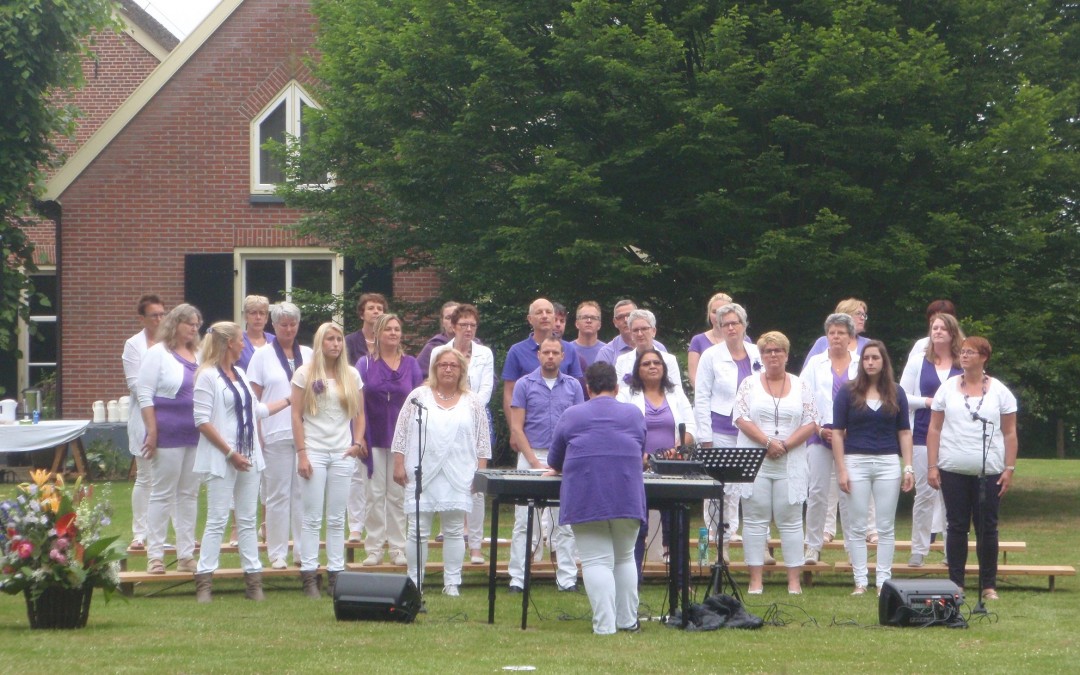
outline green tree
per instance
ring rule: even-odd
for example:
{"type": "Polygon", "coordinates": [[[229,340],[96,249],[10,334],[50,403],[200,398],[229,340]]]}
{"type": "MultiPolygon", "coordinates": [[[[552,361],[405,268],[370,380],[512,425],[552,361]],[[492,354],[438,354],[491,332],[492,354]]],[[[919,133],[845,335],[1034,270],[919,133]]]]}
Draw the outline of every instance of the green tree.
{"type": "Polygon", "coordinates": [[[91,56],[87,39],[93,31],[113,27],[112,4],[109,0],[6,0],[0,7],[0,87],[4,100],[0,108],[0,253],[3,257],[0,267],[0,350],[9,351],[15,349],[15,332],[18,319],[26,310],[22,293],[31,290],[27,274],[36,270],[32,257],[33,246],[20,225],[30,214],[34,198],[40,194],[45,170],[58,160],[53,143],[58,136],[73,133],[77,111],[63,101],[65,91],[82,83],[82,57],[91,56]]]}

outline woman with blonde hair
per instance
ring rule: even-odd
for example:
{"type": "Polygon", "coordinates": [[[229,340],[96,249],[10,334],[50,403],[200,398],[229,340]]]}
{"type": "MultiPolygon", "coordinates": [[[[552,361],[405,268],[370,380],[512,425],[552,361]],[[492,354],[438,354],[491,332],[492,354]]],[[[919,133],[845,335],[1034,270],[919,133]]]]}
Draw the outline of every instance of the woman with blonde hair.
{"type": "Polygon", "coordinates": [[[137,386],[139,407],[146,431],[141,453],[151,460],[152,478],[147,518],[147,572],[153,574],[165,574],[164,547],[169,518],[173,518],[176,537],[177,571],[196,572],[194,555],[199,477],[192,471],[199,434],[193,420],[193,397],[199,335],[202,318],[198,309],[187,303],[174,307],[162,320],[157,333],[157,342],[145,354],[140,365],[137,386]]]}
{"type": "Polygon", "coordinates": [[[256,419],[262,419],[287,407],[290,399],[279,399],[269,406],[259,402],[245,373],[236,365],[244,346],[240,326],[231,322],[217,322],[209,328],[200,348],[200,363],[194,387],[194,422],[200,433],[193,471],[205,477],[207,488],[207,516],[195,579],[197,600],[202,603],[211,601],[212,574],[219,566],[221,545],[231,506],[235,502],[239,549],[245,580],[245,596],[252,600],[263,601],[261,566],[255,526],[261,473],[265,467],[256,419]]]}
{"type": "Polygon", "coordinates": [[[424,378],[416,359],[404,353],[402,346],[402,323],[397,315],[388,313],[380,316],[374,326],[375,342],[372,353],[359,359],[356,365],[365,389],[364,405],[367,422],[367,445],[372,450],[365,458],[368,474],[367,487],[366,556],[362,564],[367,567],[379,564],[383,557],[383,546],[388,545],[391,564],[402,566],[407,564],[405,549],[405,530],[406,526],[404,488],[394,480],[394,460],[390,450],[399,414],[411,392],[422,384],[424,378]]]}
{"type": "Polygon", "coordinates": [[[237,364],[242,368],[246,369],[254,353],[257,349],[274,341],[274,336],[265,332],[265,328],[269,318],[270,303],[266,296],[256,295],[248,295],[244,300],[243,306],[245,325],[245,329],[242,334],[244,348],[237,364]]]}
{"type": "Polygon", "coordinates": [[[366,457],[363,384],[355,368],[347,363],[343,330],[330,322],[321,325],[315,335],[311,361],[300,366],[293,375],[291,400],[293,441],[297,451],[297,472],[301,479],[303,514],[301,545],[301,573],[305,595],[314,599],[320,598],[318,570],[319,544],[325,506],[328,589],[332,596],[337,576],[344,568],[345,520],[349,485],[357,458],[366,457]]]}

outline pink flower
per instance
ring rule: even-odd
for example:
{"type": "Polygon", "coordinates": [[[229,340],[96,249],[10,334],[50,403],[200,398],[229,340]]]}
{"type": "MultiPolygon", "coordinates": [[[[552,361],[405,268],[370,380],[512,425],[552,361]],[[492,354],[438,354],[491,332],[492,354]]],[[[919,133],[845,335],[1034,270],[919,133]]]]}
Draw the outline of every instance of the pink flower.
{"type": "Polygon", "coordinates": [[[31,557],[33,553],[33,544],[29,541],[24,540],[18,543],[16,547],[17,552],[20,558],[27,559],[31,557]]]}
{"type": "Polygon", "coordinates": [[[60,551],[54,549],[49,552],[49,558],[60,564],[66,564],[66,556],[60,551]]]}
{"type": "Polygon", "coordinates": [[[62,552],[67,550],[70,542],[67,538],[58,538],[54,543],[53,548],[54,550],[62,552]]]}

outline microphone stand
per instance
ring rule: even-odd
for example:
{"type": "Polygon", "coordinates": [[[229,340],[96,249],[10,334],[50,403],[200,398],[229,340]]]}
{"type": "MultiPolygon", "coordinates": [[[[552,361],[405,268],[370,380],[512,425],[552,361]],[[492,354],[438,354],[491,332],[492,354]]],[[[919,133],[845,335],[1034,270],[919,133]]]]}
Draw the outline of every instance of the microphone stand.
{"type": "Polygon", "coordinates": [[[981,570],[982,562],[979,558],[978,551],[982,545],[985,532],[986,512],[986,467],[989,447],[988,420],[981,418],[976,418],[981,420],[983,429],[982,442],[982,464],[979,476],[978,512],[979,516],[976,523],[976,557],[979,561],[978,584],[978,600],[976,605],[972,610],[972,614],[988,614],[983,599],[983,584],[981,570]]]}
{"type": "Polygon", "coordinates": [[[425,450],[423,416],[424,410],[420,405],[416,405],[417,414],[418,452],[415,473],[415,489],[414,493],[415,509],[417,580],[418,591],[421,597],[421,613],[427,610],[423,605],[423,580],[426,566],[422,557],[421,537],[419,533],[420,527],[420,500],[422,489],[422,461],[425,450]]]}

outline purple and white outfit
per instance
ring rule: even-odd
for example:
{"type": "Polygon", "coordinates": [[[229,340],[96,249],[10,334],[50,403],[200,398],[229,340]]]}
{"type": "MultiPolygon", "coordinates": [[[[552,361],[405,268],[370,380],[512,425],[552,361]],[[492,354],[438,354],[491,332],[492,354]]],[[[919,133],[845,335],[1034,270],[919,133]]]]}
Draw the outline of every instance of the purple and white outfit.
{"type": "MultiPolygon", "coordinates": [[[[770,521],[775,521],[780,537],[785,567],[800,567],[804,562],[802,547],[802,505],[808,493],[807,445],[803,444],[789,449],[787,453],[776,459],[765,458],[748,495],[742,501],[744,516],[743,539],[745,562],[751,566],[762,566],[764,562],[770,521]]],[[[743,381],[736,396],[735,411],[736,418],[750,421],[769,437],[785,439],[802,426],[814,422],[818,414],[813,391],[806,381],[788,373],[789,389],[787,396],[775,399],[762,383],[760,375],[753,375],[743,381]]],[[[736,447],[763,447],[740,431],[736,447]]]]}
{"type": "MultiPolygon", "coordinates": [[[[746,357],[739,360],[734,360],[726,343],[722,341],[705,349],[701,354],[696,375],[695,404],[694,413],[700,441],[711,441],[715,447],[737,447],[738,431],[734,424],[734,409],[737,392],[743,381],[762,368],[759,351],[756,345],[745,344],[746,357]]],[[[723,515],[725,523],[724,542],[728,542],[739,527],[739,508],[741,499],[749,495],[750,485],[727,485],[723,503],[723,515]]],[[[710,540],[715,540],[718,523],[717,512],[720,507],[718,500],[706,500],[704,507],[705,521],[710,533],[710,540]]],[[[703,334],[698,336],[708,342],[703,334]]]]}
{"type": "Polygon", "coordinates": [[[200,435],[194,424],[193,409],[194,379],[197,363],[185,360],[167,349],[164,343],[159,343],[147,350],[140,365],[137,387],[140,410],[152,407],[157,427],[157,448],[151,460],[152,478],[147,518],[147,554],[149,560],[162,560],[169,519],[173,518],[176,537],[176,553],[179,560],[193,559],[200,476],[193,471],[196,447],[200,435]]]}
{"type": "MultiPolygon", "coordinates": [[[[637,350],[631,350],[618,356],[614,364],[616,372],[617,386],[620,391],[625,387],[629,386],[634,365],[638,354],[637,350]]],[[[678,391],[683,393],[681,370],[676,357],[672,354],[661,351],[661,355],[667,367],[669,377],[678,391]]]]}
{"type": "MultiPolygon", "coordinates": [[[[299,545],[302,535],[302,519],[301,480],[297,474],[297,453],[293,438],[291,408],[287,407],[262,421],[263,455],[265,466],[262,476],[262,496],[265,508],[267,555],[273,566],[280,569],[286,565],[290,536],[293,542],[293,562],[300,561],[299,545]]],[[[292,391],[291,378],[298,367],[311,361],[312,349],[294,342],[292,350],[287,354],[276,341],[257,350],[252,358],[246,371],[249,381],[262,388],[262,400],[275,401],[290,398],[292,391]]]]}
{"type": "MultiPolygon", "coordinates": [[[[241,355],[236,364],[239,367],[246,370],[256,350],[262,347],[257,347],[253,344],[245,331],[241,333],[244,346],[241,355]]],[[[273,343],[275,339],[274,335],[264,331],[264,337],[266,342],[263,346],[267,346],[273,343]]]]}
{"type": "Polygon", "coordinates": [[[207,486],[207,513],[196,573],[213,573],[219,566],[221,545],[231,508],[235,508],[238,543],[242,569],[246,573],[261,572],[262,566],[259,556],[256,526],[261,476],[265,467],[256,419],[266,418],[269,413],[268,408],[257,400],[243,369],[233,368],[235,381],[229,379],[221,368],[205,367],[198,374],[194,387],[193,417],[196,428],[208,423],[215,429],[231,450],[248,458],[251,464],[247,471],[237,471],[227,459],[226,455],[200,432],[193,470],[205,479],[207,486]]]}
{"type": "Polygon", "coordinates": [[[597,634],[614,634],[617,629],[632,629],[637,626],[638,592],[634,547],[640,529],[647,521],[642,461],[645,450],[646,426],[644,418],[635,406],[617,401],[610,396],[599,396],[565,411],[555,428],[548,457],[549,466],[563,473],[560,491],[560,525],[572,527],[581,559],[583,580],[593,613],[593,631],[597,634]]]}
{"type": "Polygon", "coordinates": [[[416,494],[415,473],[421,448],[416,422],[418,407],[411,401],[417,401],[424,406],[423,459],[419,527],[416,521],[416,505],[411,498],[406,506],[408,523],[409,543],[406,551],[409,577],[419,585],[418,569],[422,570],[426,565],[429,539],[434,513],[439,513],[444,535],[443,558],[444,562],[443,581],[445,586],[458,586],[461,582],[461,571],[465,553],[464,522],[466,512],[473,507],[472,485],[479,459],[491,459],[490,437],[486,412],[478,396],[466,391],[454,406],[445,409],[429,386],[421,386],[412,391],[397,420],[391,452],[404,455],[408,482],[404,490],[411,496],[416,494]],[[418,537],[421,546],[419,566],[416,558],[418,537]]]}
{"type": "MultiPolygon", "coordinates": [[[[306,453],[313,472],[308,479],[300,478],[303,513],[301,547],[301,571],[314,573],[318,568],[320,534],[325,506],[327,571],[331,572],[344,570],[345,516],[349,484],[357,459],[346,454],[353,443],[353,419],[342,406],[338,389],[340,384],[331,379],[326,379],[320,392],[316,394],[318,402],[317,414],[303,410],[303,434],[306,453]]],[[[296,370],[292,378],[292,386],[305,390],[311,367],[306,364],[296,370]]],[[[358,389],[362,390],[364,385],[355,369],[349,367],[357,381],[358,389]]]]}

